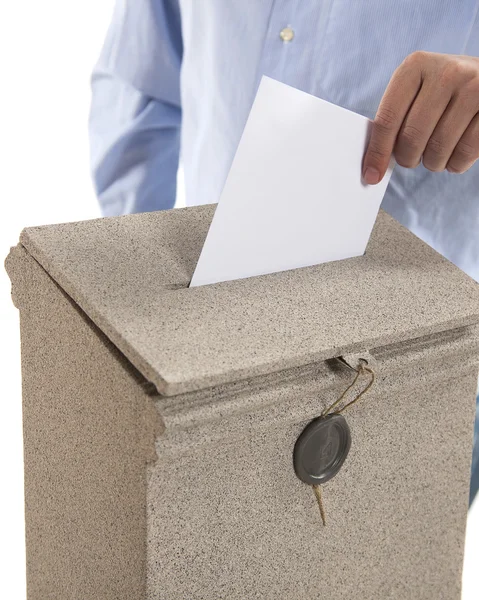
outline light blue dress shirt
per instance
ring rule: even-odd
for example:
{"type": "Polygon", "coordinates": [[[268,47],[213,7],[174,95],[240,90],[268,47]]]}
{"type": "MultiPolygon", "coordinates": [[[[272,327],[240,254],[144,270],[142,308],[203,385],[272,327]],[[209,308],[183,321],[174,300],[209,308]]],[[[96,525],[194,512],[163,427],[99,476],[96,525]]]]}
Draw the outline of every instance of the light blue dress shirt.
{"type": "MultiPolygon", "coordinates": [[[[185,175],[186,204],[217,203],[260,80],[264,74],[373,119],[380,99],[394,70],[408,54],[418,49],[442,53],[479,55],[479,0],[117,0],[112,22],[92,80],[93,95],[90,122],[92,168],[98,196],[105,216],[173,207],[175,200],[177,171],[180,148],[185,175]]],[[[479,161],[467,174],[431,173],[421,166],[413,170],[396,167],[382,206],[394,217],[479,281],[479,161]]]]}

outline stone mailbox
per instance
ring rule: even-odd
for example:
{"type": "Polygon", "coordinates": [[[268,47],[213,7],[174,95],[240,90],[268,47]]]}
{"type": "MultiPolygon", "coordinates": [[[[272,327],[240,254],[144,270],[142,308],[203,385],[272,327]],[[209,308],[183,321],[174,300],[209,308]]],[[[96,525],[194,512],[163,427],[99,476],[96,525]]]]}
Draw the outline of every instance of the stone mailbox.
{"type": "Polygon", "coordinates": [[[384,600],[459,600],[479,355],[479,285],[381,211],[364,257],[197,288],[188,288],[215,206],[202,207],[25,229],[6,261],[21,325],[24,421],[27,582],[29,600],[384,600]],[[298,477],[293,455],[299,438],[310,422],[321,417],[353,382],[359,372],[352,400],[371,383],[370,389],[344,415],[350,439],[341,441],[345,429],[327,429],[325,446],[307,446],[306,470],[336,464],[334,476],[321,483],[323,524],[314,487],[298,477]],[[338,448],[348,454],[336,463],[338,448]]]}

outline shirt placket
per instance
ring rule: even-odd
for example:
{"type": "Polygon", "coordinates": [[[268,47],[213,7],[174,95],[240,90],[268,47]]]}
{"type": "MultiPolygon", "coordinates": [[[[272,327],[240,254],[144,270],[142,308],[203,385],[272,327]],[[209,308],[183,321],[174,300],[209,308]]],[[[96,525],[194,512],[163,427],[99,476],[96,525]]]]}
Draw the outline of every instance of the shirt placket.
{"type": "Polygon", "coordinates": [[[318,75],[318,65],[314,65],[314,58],[317,54],[317,46],[321,45],[327,30],[328,21],[332,5],[335,0],[274,0],[272,6],[261,58],[258,76],[265,75],[273,78],[308,92],[312,91],[313,81],[317,81],[318,75]]]}

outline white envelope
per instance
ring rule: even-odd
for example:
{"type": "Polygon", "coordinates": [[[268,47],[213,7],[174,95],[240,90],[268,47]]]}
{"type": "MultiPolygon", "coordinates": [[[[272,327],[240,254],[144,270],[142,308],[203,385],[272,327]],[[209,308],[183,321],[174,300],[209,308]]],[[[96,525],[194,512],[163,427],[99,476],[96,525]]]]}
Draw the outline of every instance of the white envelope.
{"type": "Polygon", "coordinates": [[[197,286],[313,265],[358,256],[364,253],[383,197],[392,172],[393,161],[384,179],[375,186],[362,183],[361,170],[371,124],[367,118],[267,77],[263,77],[222,193],[190,286],[197,286]]]}

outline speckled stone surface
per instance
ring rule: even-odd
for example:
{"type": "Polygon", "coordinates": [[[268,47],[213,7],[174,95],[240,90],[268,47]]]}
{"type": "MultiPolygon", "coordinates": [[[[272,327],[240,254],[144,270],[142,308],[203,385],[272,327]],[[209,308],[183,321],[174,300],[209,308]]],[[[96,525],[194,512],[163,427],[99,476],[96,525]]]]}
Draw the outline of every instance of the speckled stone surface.
{"type": "Polygon", "coordinates": [[[20,308],[23,369],[28,600],[347,600],[460,600],[461,577],[479,357],[479,286],[382,213],[365,257],[286,273],[195,289],[176,289],[190,278],[213,208],[191,209],[27,230],[7,260],[15,304],[20,308]],[[330,358],[341,354],[351,363],[366,355],[378,374],[372,391],[345,414],[352,433],[352,449],[340,473],[323,487],[328,525],[323,529],[313,491],[294,476],[291,450],[304,426],[335,400],[355,375],[348,366],[330,358]],[[150,381],[168,394],[159,395],[150,381]]]}
{"type": "Polygon", "coordinates": [[[470,362],[450,379],[447,371],[431,372],[416,387],[403,380],[404,386],[388,393],[382,385],[346,416],[354,439],[351,451],[339,475],[322,487],[328,525],[323,528],[313,491],[295,477],[292,464],[293,445],[305,424],[318,413],[318,404],[324,405],[337,397],[343,386],[323,387],[322,378],[310,377],[252,393],[249,412],[231,414],[224,409],[218,421],[174,431],[168,430],[157,440],[158,461],[148,469],[148,600],[194,599],[335,600],[371,600],[387,598],[397,600],[460,600],[461,580],[477,365],[470,362]],[[260,400],[269,406],[261,410],[251,408],[260,400]]]}
{"type": "Polygon", "coordinates": [[[21,234],[21,243],[138,369],[163,394],[175,394],[292,367],[479,321],[479,286],[468,277],[383,212],[379,216],[365,256],[276,274],[196,288],[186,288],[191,277],[212,217],[214,205],[29,229],[21,234]]]}
{"type": "Polygon", "coordinates": [[[146,462],[156,460],[154,440],[163,427],[160,418],[142,385],[142,378],[92,323],[22,248],[16,247],[9,257],[8,266],[14,285],[14,301],[20,308],[21,331],[24,447],[27,592],[29,600],[138,600],[146,597],[146,462]]]}

